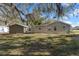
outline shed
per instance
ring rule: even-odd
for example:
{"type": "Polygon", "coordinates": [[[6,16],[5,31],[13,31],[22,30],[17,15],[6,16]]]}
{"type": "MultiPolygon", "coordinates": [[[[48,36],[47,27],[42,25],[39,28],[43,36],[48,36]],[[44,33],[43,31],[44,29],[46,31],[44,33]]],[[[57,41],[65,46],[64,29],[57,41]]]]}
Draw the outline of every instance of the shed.
{"type": "Polygon", "coordinates": [[[25,33],[27,30],[28,26],[26,26],[18,24],[11,24],[13,25],[9,25],[9,33],[12,34],[21,33],[25,33]]]}

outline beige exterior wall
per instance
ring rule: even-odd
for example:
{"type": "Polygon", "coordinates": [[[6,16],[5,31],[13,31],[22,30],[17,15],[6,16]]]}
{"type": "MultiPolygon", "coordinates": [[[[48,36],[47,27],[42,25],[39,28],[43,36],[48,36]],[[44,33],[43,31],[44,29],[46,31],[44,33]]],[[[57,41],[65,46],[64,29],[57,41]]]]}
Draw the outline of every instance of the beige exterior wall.
{"type": "Polygon", "coordinates": [[[31,32],[38,33],[43,33],[41,32],[46,33],[47,31],[47,27],[45,26],[35,26],[37,27],[33,27],[31,28],[31,32]]]}
{"type": "Polygon", "coordinates": [[[65,33],[64,34],[69,32],[70,30],[70,25],[65,24],[65,23],[56,22],[52,24],[46,27],[49,27],[47,28],[47,32],[52,33],[60,33],[58,34],[63,33],[61,34],[65,33]],[[48,28],[51,28],[51,30],[48,30],[48,28]],[[56,31],[55,29],[56,26],[56,31]]]}
{"type": "Polygon", "coordinates": [[[42,26],[36,26],[31,28],[31,32],[34,33],[47,33],[60,34],[61,33],[62,34],[69,33],[70,29],[70,25],[60,22],[56,22],[49,25],[45,26],[44,25],[42,26]]]}

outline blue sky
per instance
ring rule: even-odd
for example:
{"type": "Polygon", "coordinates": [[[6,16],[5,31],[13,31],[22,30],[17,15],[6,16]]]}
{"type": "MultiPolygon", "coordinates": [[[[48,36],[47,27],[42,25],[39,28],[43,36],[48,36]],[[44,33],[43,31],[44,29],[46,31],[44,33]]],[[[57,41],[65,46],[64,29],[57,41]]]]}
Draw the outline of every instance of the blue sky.
{"type": "Polygon", "coordinates": [[[79,4],[76,4],[74,7],[74,11],[68,15],[70,17],[66,17],[65,15],[65,20],[64,21],[72,25],[73,26],[79,26],[79,4]]]}
{"type": "MultiPolygon", "coordinates": [[[[79,3],[74,6],[73,9],[75,10],[72,12],[72,11],[69,14],[67,14],[68,15],[63,17],[63,21],[70,24],[74,27],[74,26],[79,26],[79,3]],[[68,17],[67,17],[68,16],[68,17]]],[[[19,6],[20,9],[22,9],[23,11],[26,14],[26,13],[31,13],[32,12],[32,8],[35,6],[31,5],[31,6],[23,9],[23,7],[26,7],[19,4],[18,6],[19,6]],[[26,8],[28,11],[26,11],[26,8]],[[22,7],[22,8],[21,8],[22,7]]],[[[68,6],[69,4],[66,4],[64,5],[65,7],[68,6]]],[[[34,5],[35,5],[35,4],[34,5]]]]}

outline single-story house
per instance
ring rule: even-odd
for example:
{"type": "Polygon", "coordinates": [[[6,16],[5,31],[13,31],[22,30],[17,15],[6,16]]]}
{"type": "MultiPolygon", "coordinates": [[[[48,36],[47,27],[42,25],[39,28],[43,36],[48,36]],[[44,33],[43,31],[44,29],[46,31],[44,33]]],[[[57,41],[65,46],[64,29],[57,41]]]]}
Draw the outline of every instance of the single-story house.
{"type": "Polygon", "coordinates": [[[10,25],[9,26],[9,33],[11,34],[22,33],[26,33],[28,26],[26,26],[19,24],[12,24],[10,25]]]}
{"type": "Polygon", "coordinates": [[[33,26],[30,28],[29,29],[30,32],[33,33],[48,33],[59,34],[63,34],[71,32],[70,31],[71,26],[68,24],[61,21],[53,21],[53,22],[49,24],[45,24],[33,26]]]}

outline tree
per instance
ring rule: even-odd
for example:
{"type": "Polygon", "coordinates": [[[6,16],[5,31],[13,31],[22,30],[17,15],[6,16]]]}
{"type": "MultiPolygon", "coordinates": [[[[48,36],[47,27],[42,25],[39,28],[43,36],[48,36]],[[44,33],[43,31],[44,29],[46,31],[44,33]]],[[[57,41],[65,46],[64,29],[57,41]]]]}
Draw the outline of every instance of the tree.
{"type": "MultiPolygon", "coordinates": [[[[21,12],[23,15],[23,12],[18,9],[16,5],[17,4],[11,3],[2,3],[4,4],[0,4],[0,10],[2,14],[0,14],[0,16],[4,17],[5,19],[6,17],[5,24],[6,26],[6,24],[17,23],[22,23],[22,21],[21,12]]],[[[3,20],[4,20],[4,19],[3,18],[3,20]]]]}
{"type": "MultiPolygon", "coordinates": [[[[31,20],[31,23],[36,23],[35,26],[37,23],[36,22],[37,18],[39,21],[40,23],[40,20],[38,18],[40,18],[40,15],[43,15],[41,16],[45,15],[44,19],[47,19],[48,17],[48,20],[51,14],[55,15],[51,18],[53,19],[57,18],[55,19],[59,20],[63,18],[63,16],[67,16],[68,18],[68,14],[72,9],[73,11],[73,6],[74,8],[75,4],[69,4],[69,6],[65,7],[66,6],[62,6],[64,5],[60,3],[41,3],[43,4],[39,3],[38,4],[37,3],[33,9],[33,10],[32,14],[27,14],[26,17],[27,15],[27,19],[30,23],[31,20]],[[28,17],[29,17],[29,18],[28,19],[28,17]]],[[[32,5],[33,5],[33,4],[32,3],[32,5]]]]}
{"type": "Polygon", "coordinates": [[[69,6],[65,7],[66,6],[62,6],[64,5],[60,3],[40,3],[32,4],[34,3],[21,4],[7,3],[2,3],[4,4],[0,4],[0,10],[2,13],[0,15],[1,16],[4,18],[5,16],[6,19],[5,24],[9,22],[11,23],[16,22],[25,23],[26,22],[28,24],[34,25],[38,25],[39,23],[42,24],[41,22],[42,22],[44,21],[40,20],[42,18],[43,20],[49,18],[51,14],[53,14],[52,19],[56,19],[55,18],[59,20],[61,18],[64,16],[69,16],[67,15],[71,10],[72,9],[73,11],[73,6],[76,4],[69,4],[69,6]],[[32,8],[32,12],[30,14],[29,11],[30,13],[30,8],[32,8]],[[26,17],[24,18],[24,20],[22,16],[26,17]],[[21,7],[18,6],[22,5],[21,6],[21,7]],[[43,17],[41,17],[42,15],[43,17]]]}
{"type": "Polygon", "coordinates": [[[65,7],[65,5],[64,7],[62,3],[41,3],[43,4],[38,4],[37,3],[36,8],[33,9],[35,9],[39,11],[39,12],[44,14],[45,13],[46,14],[46,18],[47,18],[52,14],[53,14],[55,15],[51,18],[57,18],[58,20],[64,16],[68,16],[67,15],[72,9],[74,11],[73,7],[77,4],[73,3],[75,4],[72,3],[68,5],[70,6],[65,7]]]}
{"type": "Polygon", "coordinates": [[[44,18],[39,16],[39,15],[32,13],[31,14],[27,14],[26,16],[27,18],[27,22],[26,20],[27,24],[28,25],[32,25],[30,26],[37,25],[43,24],[43,23],[45,19],[44,18]]]}
{"type": "MultiPolygon", "coordinates": [[[[3,3],[5,4],[0,4],[0,11],[2,12],[1,16],[7,19],[5,21],[6,24],[10,22],[12,23],[14,20],[11,19],[19,19],[18,17],[18,15],[19,17],[18,12],[15,6],[16,5],[8,4],[3,3]]],[[[18,20],[14,21],[16,22],[18,20]]]]}

